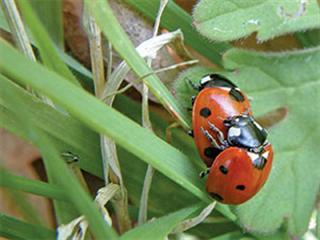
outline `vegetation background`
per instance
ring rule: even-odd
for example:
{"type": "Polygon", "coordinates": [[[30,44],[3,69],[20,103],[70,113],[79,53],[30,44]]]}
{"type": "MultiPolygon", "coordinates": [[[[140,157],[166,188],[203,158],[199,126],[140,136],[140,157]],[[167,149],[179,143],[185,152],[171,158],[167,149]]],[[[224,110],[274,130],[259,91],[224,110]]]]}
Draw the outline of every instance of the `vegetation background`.
{"type": "Polygon", "coordinates": [[[320,140],[320,13],[319,0],[204,0],[196,1],[118,0],[62,0],[2,0],[0,16],[0,128],[0,179],[1,193],[0,236],[11,239],[118,239],[318,239],[320,235],[319,193],[320,179],[319,144],[320,140]],[[205,167],[198,155],[192,139],[185,133],[190,127],[190,97],[193,93],[185,79],[190,79],[196,83],[200,77],[209,72],[219,72],[232,80],[251,97],[253,110],[259,121],[270,130],[270,138],[275,150],[274,165],[268,183],[253,199],[239,206],[216,204],[208,197],[204,189],[205,179],[199,179],[198,175],[205,167]]]}

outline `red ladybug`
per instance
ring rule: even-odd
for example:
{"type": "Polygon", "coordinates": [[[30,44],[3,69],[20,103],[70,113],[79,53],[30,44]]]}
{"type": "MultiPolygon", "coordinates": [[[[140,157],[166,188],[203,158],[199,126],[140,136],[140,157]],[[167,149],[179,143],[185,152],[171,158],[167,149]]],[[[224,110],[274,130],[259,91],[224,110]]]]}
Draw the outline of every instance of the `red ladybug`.
{"type": "Polygon", "coordinates": [[[252,198],[262,187],[265,183],[267,179],[271,169],[273,157],[273,152],[271,144],[267,144],[260,153],[253,153],[243,148],[235,147],[230,147],[221,152],[216,158],[211,167],[206,184],[206,190],[214,199],[225,204],[240,204],[252,198]],[[254,167],[260,164],[260,168],[254,167]]]}
{"type": "Polygon", "coordinates": [[[192,127],[193,129],[191,134],[194,138],[198,150],[202,159],[207,166],[211,167],[214,159],[226,146],[220,142],[221,138],[228,135],[228,130],[231,125],[231,121],[232,117],[246,114],[248,116],[252,115],[249,101],[246,95],[241,92],[234,84],[227,79],[217,74],[212,74],[202,78],[200,82],[200,86],[198,87],[199,93],[194,100],[192,112],[192,127]]]}

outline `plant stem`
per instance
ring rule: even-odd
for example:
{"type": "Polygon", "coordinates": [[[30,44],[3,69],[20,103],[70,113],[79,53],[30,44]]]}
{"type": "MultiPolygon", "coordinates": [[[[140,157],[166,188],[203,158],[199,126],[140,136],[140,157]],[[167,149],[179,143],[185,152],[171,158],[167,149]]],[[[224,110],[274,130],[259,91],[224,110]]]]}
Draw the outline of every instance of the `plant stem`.
{"type": "MultiPolygon", "coordinates": [[[[153,177],[155,171],[151,165],[148,165],[144,181],[143,188],[140,200],[140,206],[139,210],[138,223],[139,225],[145,223],[147,220],[147,210],[149,194],[153,177]]],[[[149,91],[148,86],[144,83],[143,82],[142,95],[142,126],[152,131],[152,125],[149,116],[149,108],[148,99],[149,91]]],[[[153,31],[153,36],[151,37],[156,37],[158,33],[159,28],[161,19],[161,16],[168,2],[168,0],[161,0],[159,9],[157,17],[155,23],[153,31]]],[[[147,63],[150,68],[151,67],[152,59],[150,56],[147,60],[147,63]]]]}
{"type": "Polygon", "coordinates": [[[99,28],[92,17],[88,14],[87,19],[88,17],[88,23],[87,23],[89,39],[90,51],[91,65],[93,76],[94,86],[95,90],[95,94],[99,99],[100,97],[102,92],[105,84],[103,56],[101,42],[101,32],[99,28]]]}
{"type": "MultiPolygon", "coordinates": [[[[181,66],[190,65],[192,65],[199,62],[199,60],[188,60],[190,61],[181,62],[173,65],[155,70],[154,71],[139,78],[134,80],[128,84],[124,87],[116,91],[110,92],[108,93],[105,91],[102,97],[102,100],[108,102],[113,101],[114,96],[118,94],[124,93],[126,91],[134,85],[134,83],[140,83],[144,78],[153,74],[159,73],[175,69],[181,66]]],[[[180,125],[178,122],[177,125],[180,125]]]]}
{"type": "MultiPolygon", "coordinates": [[[[127,192],[124,186],[115,144],[113,140],[102,135],[100,137],[101,150],[103,163],[103,168],[105,183],[106,187],[109,182],[109,176],[111,182],[120,186],[120,190],[111,201],[115,210],[119,227],[119,232],[123,233],[131,228],[131,222],[128,210],[127,192]]],[[[105,85],[105,74],[103,60],[103,55],[101,41],[101,32],[94,19],[86,9],[86,20],[85,24],[87,28],[89,39],[91,62],[96,97],[101,98],[105,85]]],[[[109,46],[109,50],[108,75],[109,78],[111,74],[112,55],[110,43],[109,46]]]]}
{"type": "MultiPolygon", "coordinates": [[[[11,32],[14,38],[15,43],[19,50],[26,56],[33,61],[37,61],[31,46],[31,44],[28,37],[18,10],[14,0],[2,0],[1,5],[7,21],[11,30],[11,32]]],[[[49,105],[54,106],[52,102],[47,97],[39,95],[32,91],[32,89],[28,86],[26,86],[27,90],[31,92],[33,95],[38,96],[41,100],[49,105]]]]}
{"type": "Polygon", "coordinates": [[[147,213],[148,199],[152,181],[153,177],[153,176],[155,172],[154,168],[150,165],[148,165],[144,181],[140,200],[140,204],[138,220],[138,225],[140,225],[146,222],[147,220],[147,213]]]}
{"type": "Polygon", "coordinates": [[[20,51],[26,55],[29,58],[34,61],[36,61],[36,58],[34,54],[29,40],[23,25],[20,15],[18,11],[15,3],[14,0],[2,0],[2,5],[7,21],[9,25],[16,44],[20,51]]]}

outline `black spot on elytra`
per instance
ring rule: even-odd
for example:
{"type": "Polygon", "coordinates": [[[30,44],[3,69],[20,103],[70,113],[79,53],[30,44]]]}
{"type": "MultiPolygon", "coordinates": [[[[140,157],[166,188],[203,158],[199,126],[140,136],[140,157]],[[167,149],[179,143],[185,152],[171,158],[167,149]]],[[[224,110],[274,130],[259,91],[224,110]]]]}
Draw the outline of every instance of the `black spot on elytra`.
{"type": "Polygon", "coordinates": [[[245,99],[244,95],[239,90],[235,88],[233,88],[229,91],[229,95],[234,99],[239,102],[243,102],[245,99]]]}
{"type": "Polygon", "coordinates": [[[228,168],[224,167],[226,166],[221,165],[219,168],[219,169],[222,173],[226,175],[228,172],[228,168]]]}
{"type": "Polygon", "coordinates": [[[223,200],[222,196],[216,193],[211,192],[209,193],[211,197],[218,201],[223,201],[223,200]]]}
{"type": "Polygon", "coordinates": [[[212,147],[208,147],[204,149],[204,155],[209,158],[215,158],[220,152],[220,150],[216,148],[212,147]]]}
{"type": "Polygon", "coordinates": [[[246,187],[243,185],[237,185],[236,188],[237,190],[241,190],[241,191],[245,190],[246,187]]]}
{"type": "Polygon", "coordinates": [[[206,118],[210,116],[211,114],[211,112],[209,108],[205,107],[200,110],[200,114],[201,116],[206,118]]]}

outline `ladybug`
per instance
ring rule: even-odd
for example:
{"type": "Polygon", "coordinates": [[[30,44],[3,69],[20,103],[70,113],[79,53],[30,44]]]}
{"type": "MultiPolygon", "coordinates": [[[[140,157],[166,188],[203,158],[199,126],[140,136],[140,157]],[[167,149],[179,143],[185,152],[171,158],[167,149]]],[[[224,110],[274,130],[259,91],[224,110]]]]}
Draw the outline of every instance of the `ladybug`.
{"type": "MultiPolygon", "coordinates": [[[[233,119],[234,116],[238,116],[245,115],[249,117],[252,115],[250,104],[247,96],[241,92],[239,88],[229,80],[218,74],[211,74],[203,77],[200,81],[199,86],[194,86],[199,92],[197,96],[193,98],[192,119],[192,130],[189,135],[193,136],[200,155],[207,167],[211,167],[213,160],[217,157],[219,153],[235,141],[232,137],[232,143],[227,145],[225,141],[221,142],[224,138],[224,136],[228,136],[228,130],[229,130],[231,138],[240,126],[237,125],[237,120],[233,119]]],[[[236,142],[240,145],[244,142],[241,138],[246,135],[248,131],[243,131],[243,133],[236,142]]],[[[229,140],[229,136],[225,139],[229,140]]]]}
{"type": "MultiPolygon", "coordinates": [[[[224,125],[229,127],[226,141],[221,137],[223,137],[220,133],[219,136],[222,142],[224,140],[225,147],[231,146],[235,146],[247,148],[249,151],[253,152],[260,153],[265,145],[268,144],[267,139],[267,134],[268,136],[267,130],[263,128],[256,122],[252,116],[246,115],[240,115],[238,116],[234,116],[224,120],[224,125]]],[[[211,128],[215,128],[212,125],[211,128]]],[[[218,131],[219,133],[219,129],[215,129],[218,131]]]]}
{"type": "Polygon", "coordinates": [[[244,148],[234,147],[230,147],[224,150],[217,156],[210,169],[207,181],[206,182],[206,189],[210,196],[221,203],[234,205],[243,203],[253,197],[264,185],[269,175],[271,169],[273,157],[273,152],[271,144],[266,144],[260,153],[253,153],[244,148]],[[260,164],[261,168],[253,167],[260,164]]]}

